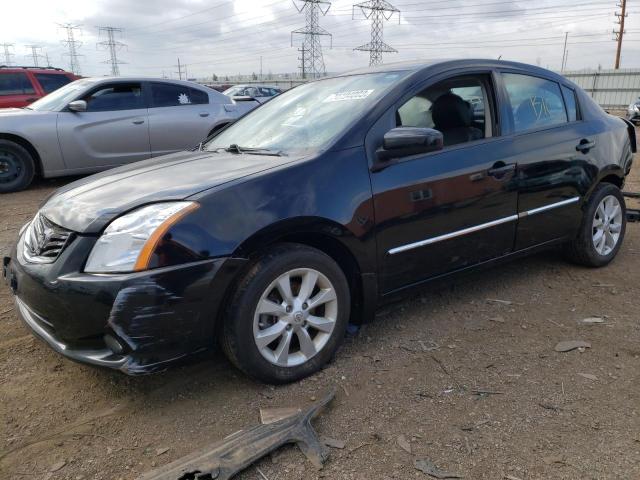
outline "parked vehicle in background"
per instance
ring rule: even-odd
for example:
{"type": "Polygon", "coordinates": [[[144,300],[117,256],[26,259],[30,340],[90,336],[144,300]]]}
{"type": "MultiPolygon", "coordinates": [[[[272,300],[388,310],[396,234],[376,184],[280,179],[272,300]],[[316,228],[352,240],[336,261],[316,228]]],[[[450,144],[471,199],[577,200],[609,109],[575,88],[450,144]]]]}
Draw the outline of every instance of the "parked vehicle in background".
{"type": "Polygon", "coordinates": [[[253,99],[261,103],[262,103],[282,93],[282,90],[276,87],[264,85],[249,84],[251,85],[236,85],[222,92],[226,95],[232,98],[241,98],[243,97],[253,99]]]}
{"type": "Polygon", "coordinates": [[[72,73],[64,71],[63,69],[51,67],[3,66],[0,65],[0,108],[20,108],[30,104],[42,97],[71,82],[79,78],[72,73]]]}
{"type": "Polygon", "coordinates": [[[181,153],[121,168],[69,184],[50,197],[31,222],[19,232],[17,245],[2,263],[22,320],[56,351],[75,360],[138,374],[163,369],[172,361],[214,346],[217,339],[235,366],[264,382],[292,382],[319,370],[338,351],[348,324],[371,321],[377,307],[430,281],[556,246],[564,247],[570,260],[591,267],[605,266],[618,254],[626,231],[625,203],[621,191],[636,149],[635,129],[628,121],[606,114],[583,90],[558,74],[533,66],[494,60],[461,60],[419,64],[383,65],[309,83],[283,93],[211,138],[200,151],[181,153]],[[483,105],[483,116],[474,118],[472,104],[483,105]]]}
{"type": "Polygon", "coordinates": [[[631,103],[628,108],[627,117],[632,122],[636,125],[640,125],[640,96],[636,101],[631,103]]]}
{"type": "Polygon", "coordinates": [[[117,77],[113,78],[88,78],[75,81],[22,109],[0,109],[0,193],[25,189],[36,174],[46,177],[91,173],[128,163],[191,148],[259,104],[255,102],[235,102],[228,97],[211,89],[187,81],[117,77]]]}

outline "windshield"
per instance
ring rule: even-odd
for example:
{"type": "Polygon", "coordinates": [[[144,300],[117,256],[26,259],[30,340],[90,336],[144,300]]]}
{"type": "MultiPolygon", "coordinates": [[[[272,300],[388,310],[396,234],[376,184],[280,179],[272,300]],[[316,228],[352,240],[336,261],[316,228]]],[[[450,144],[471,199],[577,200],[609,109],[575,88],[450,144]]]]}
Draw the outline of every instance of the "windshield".
{"type": "Polygon", "coordinates": [[[244,90],[244,87],[239,87],[235,86],[237,87],[232,87],[222,92],[224,94],[229,96],[233,96],[244,90]]]}
{"type": "Polygon", "coordinates": [[[78,80],[64,86],[61,88],[45,96],[28,106],[29,109],[40,111],[59,111],[68,105],[68,103],[74,100],[79,93],[92,83],[90,80],[78,80]]]}
{"type": "Polygon", "coordinates": [[[284,152],[282,153],[323,150],[354,121],[379,100],[388,87],[407,75],[407,72],[385,72],[334,78],[301,85],[278,96],[236,122],[208,142],[203,148],[210,151],[235,145],[243,149],[257,149],[284,152]]]}

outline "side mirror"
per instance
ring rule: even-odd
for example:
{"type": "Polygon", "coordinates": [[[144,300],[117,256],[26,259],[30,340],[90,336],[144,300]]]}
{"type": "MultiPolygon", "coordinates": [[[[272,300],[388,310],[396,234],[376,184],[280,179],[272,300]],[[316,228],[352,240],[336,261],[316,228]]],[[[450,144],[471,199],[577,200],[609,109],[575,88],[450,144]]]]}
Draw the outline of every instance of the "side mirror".
{"type": "Polygon", "coordinates": [[[431,128],[409,127],[398,127],[391,130],[384,135],[383,144],[382,148],[378,149],[376,153],[378,162],[384,167],[387,162],[394,159],[441,150],[444,146],[443,139],[443,134],[439,131],[431,128]]]}
{"type": "Polygon", "coordinates": [[[87,109],[87,102],[83,100],[77,100],[69,103],[67,106],[68,109],[73,112],[85,112],[87,109]]]}

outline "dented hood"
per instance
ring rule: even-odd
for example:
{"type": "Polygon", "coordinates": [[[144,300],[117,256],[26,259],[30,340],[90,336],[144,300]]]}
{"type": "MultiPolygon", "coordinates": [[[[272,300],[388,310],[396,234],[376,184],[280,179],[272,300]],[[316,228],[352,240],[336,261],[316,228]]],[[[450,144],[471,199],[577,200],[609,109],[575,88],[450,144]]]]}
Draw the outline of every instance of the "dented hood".
{"type": "Polygon", "coordinates": [[[159,201],[182,200],[197,193],[258,172],[270,169],[295,160],[290,157],[265,156],[244,154],[203,152],[184,152],[151,159],[114,169],[76,181],[58,190],[46,202],[40,211],[50,220],[65,228],[80,233],[95,233],[101,231],[110,221],[124,212],[145,204],[159,201]]]}

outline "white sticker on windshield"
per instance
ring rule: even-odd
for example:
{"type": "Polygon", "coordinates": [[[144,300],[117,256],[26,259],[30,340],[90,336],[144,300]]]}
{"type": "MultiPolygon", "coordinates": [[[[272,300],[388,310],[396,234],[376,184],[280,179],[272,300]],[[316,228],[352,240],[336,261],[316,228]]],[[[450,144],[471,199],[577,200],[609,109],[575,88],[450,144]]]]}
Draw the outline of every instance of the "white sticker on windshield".
{"type": "Polygon", "coordinates": [[[327,98],[323,100],[323,103],[344,101],[353,100],[361,100],[367,98],[370,94],[374,92],[374,89],[367,90],[358,90],[342,92],[331,94],[327,98]]]}

